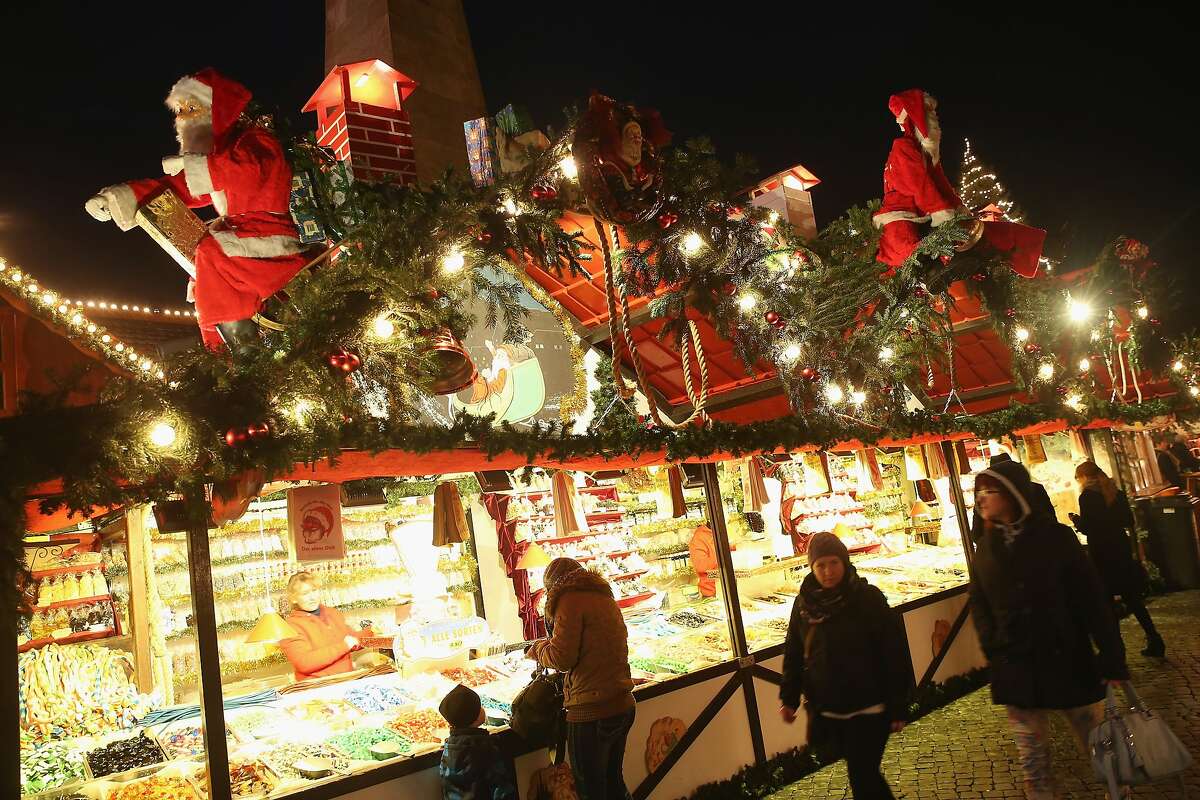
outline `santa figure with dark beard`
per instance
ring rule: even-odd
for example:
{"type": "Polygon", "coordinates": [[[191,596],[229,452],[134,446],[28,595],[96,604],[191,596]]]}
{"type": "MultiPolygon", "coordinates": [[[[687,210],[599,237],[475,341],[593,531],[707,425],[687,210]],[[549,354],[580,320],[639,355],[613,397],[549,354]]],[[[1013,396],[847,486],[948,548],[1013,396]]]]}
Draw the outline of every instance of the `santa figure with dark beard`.
{"type": "Polygon", "coordinates": [[[308,262],[288,208],[292,171],[275,136],[262,127],[243,127],[237,123],[251,96],[247,88],[209,68],[178,80],[165,101],[174,114],[180,154],[162,158],[164,177],[132,181],[105,188],[87,202],[85,209],[98,220],[113,220],[123,231],[134,227],[137,209],[168,187],[189,207],[213,206],[219,215],[196,247],[194,280],[188,286],[189,299],[194,299],[204,344],[218,350],[223,342],[235,351],[260,341],[253,318],[264,300],[282,288],[308,262]]]}
{"type": "MultiPolygon", "coordinates": [[[[941,132],[936,99],[920,89],[910,89],[889,97],[889,109],[904,133],[893,142],[884,171],[884,191],[881,208],[873,217],[875,225],[883,228],[876,260],[888,267],[881,277],[891,277],[916,249],[923,235],[918,224],[927,223],[937,227],[968,211],[946,177],[940,159],[941,132]]],[[[970,249],[982,239],[993,248],[1006,254],[1014,271],[1028,278],[1036,274],[1045,236],[1045,231],[1016,223],[967,220],[968,239],[957,247],[959,251],[970,249]]]]}

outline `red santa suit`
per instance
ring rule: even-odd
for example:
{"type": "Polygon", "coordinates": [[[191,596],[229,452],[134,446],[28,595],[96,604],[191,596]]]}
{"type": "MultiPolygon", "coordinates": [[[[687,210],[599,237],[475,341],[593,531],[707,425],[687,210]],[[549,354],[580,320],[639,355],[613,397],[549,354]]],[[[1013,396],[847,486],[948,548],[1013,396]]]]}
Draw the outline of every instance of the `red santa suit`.
{"type": "Polygon", "coordinates": [[[204,343],[211,348],[220,348],[222,341],[215,328],[218,324],[248,319],[257,313],[263,300],[281,289],[308,262],[288,209],[292,172],[277,138],[262,127],[237,128],[237,120],[252,96],[245,87],[209,68],[180,80],[170,92],[168,104],[187,98],[211,110],[213,145],[208,153],[183,153],[180,174],[133,181],[108,188],[100,192],[114,221],[125,231],[134,226],[136,210],[168,186],[191,208],[212,205],[221,216],[211,223],[195,254],[194,299],[204,343]]]}
{"type": "MultiPolygon", "coordinates": [[[[937,228],[965,210],[961,200],[946,177],[940,161],[940,131],[931,131],[932,114],[937,102],[921,89],[908,89],[889,98],[889,108],[904,133],[894,141],[884,171],[884,191],[881,208],[873,217],[874,224],[883,228],[876,260],[888,266],[883,276],[890,277],[913,252],[922,238],[918,224],[927,222],[937,228]]],[[[1022,276],[1033,277],[1037,271],[1046,231],[1015,223],[1003,222],[984,222],[982,238],[989,246],[1008,255],[1012,268],[1022,276]]]]}

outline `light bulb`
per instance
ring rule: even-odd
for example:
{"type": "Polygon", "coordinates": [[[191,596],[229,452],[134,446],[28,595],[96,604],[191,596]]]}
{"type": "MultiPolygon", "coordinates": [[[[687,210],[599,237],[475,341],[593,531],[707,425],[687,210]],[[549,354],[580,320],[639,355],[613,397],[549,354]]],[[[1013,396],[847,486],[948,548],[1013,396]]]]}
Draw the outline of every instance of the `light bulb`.
{"type": "Polygon", "coordinates": [[[105,343],[109,343],[111,340],[111,336],[108,334],[103,334],[101,337],[102,342],[105,343]]]}
{"type": "Polygon", "coordinates": [[[1064,400],[1064,404],[1076,410],[1081,410],[1083,404],[1082,397],[1077,393],[1071,393],[1064,400]]]}
{"type": "Polygon", "coordinates": [[[83,324],[84,318],[82,314],[77,312],[71,316],[71,323],[77,326],[83,324]]]}
{"type": "Polygon", "coordinates": [[[56,302],[57,298],[56,294],[51,291],[46,291],[42,296],[43,302],[47,305],[52,305],[56,302]]]}
{"type": "Polygon", "coordinates": [[[1055,370],[1054,365],[1050,362],[1043,362],[1040,366],[1038,371],[1039,377],[1043,380],[1048,381],[1053,378],[1055,370]]]}
{"type": "Polygon", "coordinates": [[[389,339],[395,332],[395,328],[394,324],[390,319],[387,314],[382,314],[374,320],[373,327],[373,332],[376,337],[380,339],[389,339]]]}
{"type": "Polygon", "coordinates": [[[125,346],[123,343],[119,342],[115,345],[115,350],[118,352],[122,352],[125,350],[125,346]]]}
{"type": "Polygon", "coordinates": [[[1068,316],[1071,321],[1076,323],[1080,323],[1084,322],[1090,318],[1092,313],[1092,308],[1088,303],[1072,299],[1068,299],[1068,316]]]}
{"type": "Polygon", "coordinates": [[[825,398],[830,404],[835,405],[841,402],[844,398],[844,393],[840,386],[834,383],[830,383],[825,389],[825,398]]]}
{"type": "Polygon", "coordinates": [[[443,259],[441,264],[443,272],[450,274],[454,274],[462,270],[465,266],[465,258],[461,252],[455,250],[446,255],[443,259]]]}
{"type": "Polygon", "coordinates": [[[1023,342],[1027,341],[1030,337],[1030,332],[1025,327],[1020,327],[1015,330],[1015,336],[1018,342],[1023,342]]]}
{"type": "Polygon", "coordinates": [[[370,75],[368,72],[364,72],[357,78],[354,84],[355,88],[360,88],[366,84],[370,80],[370,75]]]}
{"type": "Polygon", "coordinates": [[[1141,304],[1136,310],[1138,317],[1142,319],[1147,319],[1149,315],[1149,311],[1147,306],[1141,304]]]}
{"type": "Polygon", "coordinates": [[[785,347],[781,354],[782,358],[787,361],[794,361],[800,357],[801,353],[800,345],[792,343],[785,347]]]}
{"type": "Polygon", "coordinates": [[[867,396],[865,392],[861,390],[856,390],[851,392],[851,402],[856,405],[861,405],[865,403],[867,396]]]}
{"type": "Polygon", "coordinates": [[[883,362],[889,362],[895,355],[893,348],[889,347],[884,347],[879,352],[879,359],[883,362]]]}
{"type": "Polygon", "coordinates": [[[1184,363],[1180,360],[1176,360],[1173,364],[1172,367],[1175,372],[1182,372],[1185,367],[1184,363]]]}
{"type": "Polygon", "coordinates": [[[686,255],[693,255],[700,251],[704,245],[704,240],[698,233],[693,231],[688,233],[684,238],[681,245],[681,251],[686,255]]]}
{"type": "Polygon", "coordinates": [[[1196,396],[1200,395],[1200,387],[1194,386],[1189,387],[1189,392],[1191,396],[1196,396]]]}
{"type": "Polygon", "coordinates": [[[1090,335],[1090,340],[1093,342],[1099,341],[1101,337],[1101,332],[1098,330],[1093,330],[1090,335]]]}
{"type": "Polygon", "coordinates": [[[152,445],[159,448],[166,448],[171,446],[176,440],[177,436],[175,428],[166,421],[158,421],[151,429],[149,433],[149,439],[152,445]]]}
{"type": "Polygon", "coordinates": [[[520,214],[520,210],[513,199],[511,197],[503,199],[502,208],[509,216],[516,216],[520,214]]]}
{"type": "Polygon", "coordinates": [[[89,323],[86,327],[86,331],[90,334],[94,334],[97,330],[97,326],[93,323],[89,323]]]}
{"type": "Polygon", "coordinates": [[[576,163],[572,156],[567,156],[559,161],[559,168],[566,179],[575,179],[578,174],[578,169],[576,163]]]}
{"type": "Polygon", "coordinates": [[[738,300],[738,304],[740,309],[745,312],[751,311],[757,305],[757,300],[756,296],[750,293],[743,293],[738,300]]]}
{"type": "Polygon", "coordinates": [[[1090,359],[1085,357],[1080,359],[1079,364],[1079,368],[1080,372],[1087,372],[1091,369],[1091,364],[1090,359]]]}
{"type": "Polygon", "coordinates": [[[304,399],[300,399],[292,406],[291,414],[297,423],[301,424],[305,423],[312,408],[311,402],[304,399]]]}
{"type": "Polygon", "coordinates": [[[767,221],[769,225],[774,226],[779,220],[780,216],[779,212],[775,210],[770,210],[767,216],[767,221]]]}

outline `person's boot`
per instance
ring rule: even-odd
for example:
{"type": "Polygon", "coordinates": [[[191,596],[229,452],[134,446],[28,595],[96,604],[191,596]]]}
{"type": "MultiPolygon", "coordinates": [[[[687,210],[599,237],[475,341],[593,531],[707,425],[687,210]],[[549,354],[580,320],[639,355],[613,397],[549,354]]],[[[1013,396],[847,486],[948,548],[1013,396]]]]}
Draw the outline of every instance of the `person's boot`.
{"type": "Polygon", "coordinates": [[[1143,656],[1154,658],[1163,658],[1165,655],[1165,642],[1159,634],[1155,633],[1147,637],[1147,647],[1141,651],[1143,656]]]}
{"type": "Polygon", "coordinates": [[[231,322],[217,323],[216,328],[227,346],[235,357],[245,353],[250,349],[262,345],[258,327],[250,318],[231,322]]]}

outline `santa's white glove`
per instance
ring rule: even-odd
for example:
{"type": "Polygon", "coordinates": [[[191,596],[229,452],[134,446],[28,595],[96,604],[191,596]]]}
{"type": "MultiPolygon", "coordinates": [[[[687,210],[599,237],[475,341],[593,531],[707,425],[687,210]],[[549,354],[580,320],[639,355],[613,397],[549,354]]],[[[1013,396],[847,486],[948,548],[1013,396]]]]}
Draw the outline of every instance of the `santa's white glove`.
{"type": "Polygon", "coordinates": [[[107,198],[102,194],[97,194],[88,200],[85,204],[85,209],[90,216],[99,221],[108,221],[112,219],[107,198]]]}
{"type": "Polygon", "coordinates": [[[173,176],[179,174],[184,168],[184,158],[180,154],[163,157],[162,162],[162,166],[165,174],[173,176]]]}
{"type": "Polygon", "coordinates": [[[185,299],[190,305],[195,303],[195,279],[189,279],[186,289],[185,299]]]}

